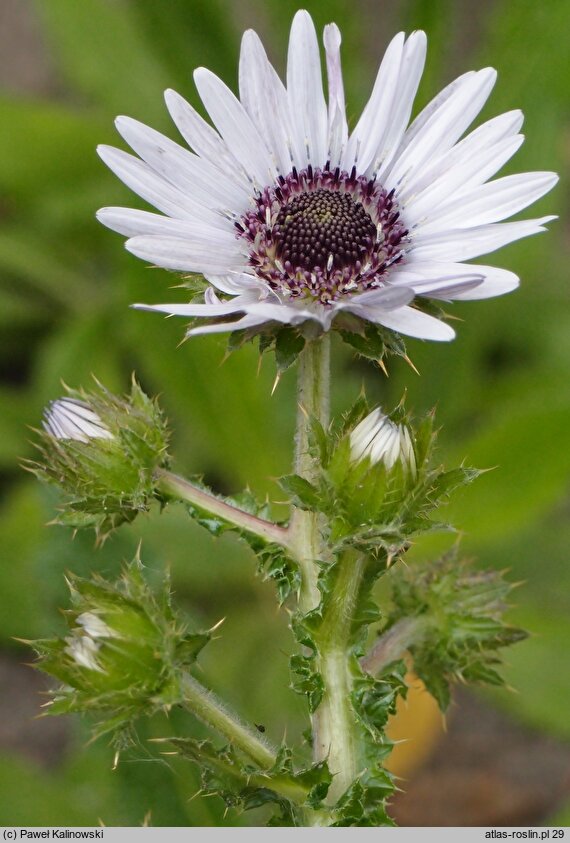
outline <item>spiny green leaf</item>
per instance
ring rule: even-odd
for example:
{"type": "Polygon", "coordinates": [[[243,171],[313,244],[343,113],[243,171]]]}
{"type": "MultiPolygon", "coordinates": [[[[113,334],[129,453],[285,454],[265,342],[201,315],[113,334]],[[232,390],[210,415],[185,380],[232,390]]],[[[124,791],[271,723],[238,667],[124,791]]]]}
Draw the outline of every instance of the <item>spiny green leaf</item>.
{"type": "Polygon", "coordinates": [[[484,472],[471,468],[461,467],[448,471],[439,473],[432,479],[430,493],[434,498],[438,500],[445,496],[449,496],[455,490],[471,483],[484,472]]]}
{"type": "Polygon", "coordinates": [[[284,491],[291,496],[293,504],[307,510],[312,510],[318,508],[320,499],[319,490],[306,479],[296,474],[280,477],[278,483],[284,491]]]}
{"type": "Polygon", "coordinates": [[[402,356],[406,354],[405,344],[400,336],[379,326],[369,322],[365,322],[358,331],[350,330],[341,330],[340,333],[343,340],[357,351],[359,355],[369,359],[379,361],[387,354],[402,356]]]}
{"type": "Polygon", "coordinates": [[[305,345],[305,339],[295,328],[289,327],[281,329],[277,334],[275,340],[275,355],[278,372],[281,373],[285,371],[295,362],[305,345]]]}
{"type": "Polygon", "coordinates": [[[323,468],[327,468],[330,457],[330,438],[320,421],[316,417],[311,417],[310,424],[310,446],[315,449],[318,454],[319,459],[319,463],[323,468]]]}
{"type": "Polygon", "coordinates": [[[265,545],[258,550],[258,570],[267,579],[273,580],[276,586],[279,603],[281,606],[292,593],[297,593],[301,586],[301,577],[298,564],[283,552],[283,548],[278,545],[265,545]]]}
{"type": "Polygon", "coordinates": [[[315,661],[314,656],[306,656],[299,654],[295,654],[290,658],[290,663],[292,679],[291,687],[297,693],[306,696],[310,713],[314,713],[318,707],[322,699],[324,692],[324,683],[321,675],[315,669],[315,661]]]}

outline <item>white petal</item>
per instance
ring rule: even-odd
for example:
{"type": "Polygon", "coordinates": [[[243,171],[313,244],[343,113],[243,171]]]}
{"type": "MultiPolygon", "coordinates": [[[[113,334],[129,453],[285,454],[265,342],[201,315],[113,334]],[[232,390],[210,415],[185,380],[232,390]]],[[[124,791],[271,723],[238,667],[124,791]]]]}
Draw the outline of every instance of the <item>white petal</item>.
{"type": "MultiPolygon", "coordinates": [[[[304,306],[301,304],[272,303],[260,302],[247,307],[248,313],[259,314],[264,316],[266,320],[276,321],[288,324],[298,325],[307,320],[312,320],[317,321],[323,324],[323,312],[324,308],[320,307],[304,306]]],[[[331,312],[333,308],[329,307],[325,311],[331,312]]]]}
{"type": "Polygon", "coordinates": [[[76,399],[65,397],[51,402],[45,411],[43,425],[44,429],[53,436],[60,439],[69,439],[83,442],[87,442],[93,438],[113,439],[113,435],[103,423],[100,417],[85,403],[76,399]]]}
{"type": "Polygon", "coordinates": [[[400,454],[400,439],[399,430],[396,428],[392,437],[385,447],[385,453],[383,458],[388,469],[392,468],[400,454]]]}
{"type": "Polygon", "coordinates": [[[194,80],[201,98],[213,122],[232,153],[257,183],[258,188],[262,188],[276,178],[276,169],[267,148],[244,108],[227,86],[214,74],[204,68],[198,68],[194,73],[194,80]]]}
{"type": "Polygon", "coordinates": [[[376,150],[372,163],[369,169],[369,174],[381,179],[384,173],[389,166],[398,150],[410,117],[415,97],[424,68],[427,48],[427,39],[423,30],[412,33],[405,43],[401,63],[397,94],[393,103],[387,132],[376,150]]]}
{"type": "Polygon", "coordinates": [[[512,272],[499,268],[490,266],[476,265],[471,267],[467,264],[456,264],[455,266],[463,270],[467,270],[471,269],[476,272],[481,274],[484,280],[478,285],[472,289],[460,290],[453,295],[453,300],[478,300],[503,295],[516,289],[519,285],[519,278],[512,272]]]}
{"type": "Polygon", "coordinates": [[[484,280],[484,275],[478,271],[478,267],[458,264],[447,264],[435,262],[423,264],[411,264],[399,271],[393,273],[389,276],[388,283],[397,289],[401,286],[412,289],[416,295],[421,295],[448,300],[453,300],[458,293],[470,291],[480,286],[484,280]]]}
{"type": "Polygon", "coordinates": [[[231,331],[242,330],[260,325],[267,321],[263,316],[247,314],[237,321],[220,323],[208,325],[202,325],[191,329],[186,332],[186,337],[226,332],[231,331]]]}
{"type": "Polygon", "coordinates": [[[414,298],[414,289],[387,285],[386,286],[359,294],[353,295],[345,302],[341,299],[338,304],[339,309],[351,309],[369,305],[380,306],[386,310],[395,309],[407,304],[414,298]]]}
{"type": "Polygon", "coordinates": [[[399,95],[398,82],[405,37],[401,31],[391,41],[382,60],[370,98],[351,136],[342,162],[344,169],[350,171],[355,162],[360,173],[365,172],[374,159],[376,152],[380,148],[389,129],[392,104],[399,95]]]}
{"type": "Polygon", "coordinates": [[[379,308],[363,308],[363,318],[379,323],[392,330],[413,337],[438,341],[450,341],[456,336],[452,328],[439,320],[409,306],[406,306],[396,310],[389,311],[379,308]]]}
{"type": "Polygon", "coordinates": [[[281,174],[285,175],[291,171],[293,164],[292,152],[291,123],[286,89],[268,59],[260,39],[252,29],[244,33],[241,47],[239,71],[240,98],[242,103],[267,145],[276,167],[281,174]]]}
{"type": "Polygon", "coordinates": [[[118,117],[115,122],[118,130],[124,139],[132,148],[151,168],[174,186],[182,189],[197,202],[208,208],[214,207],[220,210],[232,209],[239,211],[247,207],[250,195],[236,180],[223,175],[219,169],[208,161],[200,158],[144,124],[129,117],[118,117]]]}
{"type": "Polygon", "coordinates": [[[518,150],[524,139],[523,134],[507,138],[488,148],[484,148],[466,160],[462,160],[449,168],[437,179],[424,189],[419,195],[415,195],[406,202],[399,201],[399,206],[403,214],[408,228],[431,219],[436,209],[455,195],[462,194],[468,189],[481,184],[494,175],[518,150]]]}
{"type": "Polygon", "coordinates": [[[187,336],[201,334],[240,330],[262,324],[271,321],[275,321],[285,324],[299,324],[304,321],[309,320],[317,321],[326,328],[334,314],[334,309],[330,307],[304,308],[296,305],[280,304],[271,304],[263,302],[259,302],[244,307],[246,314],[243,318],[234,322],[226,322],[193,328],[187,332],[187,336]],[[326,309],[326,316],[322,314],[326,309]]]}
{"type": "Polygon", "coordinates": [[[405,133],[398,151],[398,155],[402,154],[405,149],[414,141],[417,135],[423,128],[435,112],[442,108],[446,101],[460,89],[465,86],[468,80],[475,77],[475,71],[468,71],[455,79],[439,92],[417,116],[405,133]]]}
{"type": "Polygon", "coordinates": [[[419,260],[464,261],[491,252],[519,239],[545,230],[545,224],[555,219],[555,215],[522,221],[481,226],[465,230],[454,230],[438,232],[414,239],[413,246],[406,255],[409,262],[419,260]]]}
{"type": "Polygon", "coordinates": [[[94,671],[105,672],[95,657],[101,645],[90,637],[83,635],[74,635],[65,639],[67,645],[63,650],[80,666],[94,671]]]}
{"type": "Polygon", "coordinates": [[[470,191],[459,194],[439,208],[417,232],[421,236],[428,233],[453,228],[469,228],[498,222],[520,211],[541,197],[557,183],[559,177],[554,173],[544,172],[524,173],[504,177],[480,186],[470,191]]]}
{"type": "Polygon", "coordinates": [[[164,313],[169,315],[187,317],[191,318],[196,317],[202,317],[207,318],[220,316],[220,317],[247,310],[248,306],[254,303],[259,297],[253,295],[249,292],[241,295],[227,302],[223,302],[218,299],[216,303],[190,304],[177,304],[179,303],[150,305],[137,303],[131,306],[134,309],[148,311],[155,311],[164,313]]]}
{"type": "Polygon", "coordinates": [[[495,117],[475,129],[450,150],[446,149],[440,154],[435,154],[431,162],[426,164],[415,176],[409,180],[403,189],[399,191],[398,197],[401,204],[406,204],[410,197],[420,194],[459,163],[468,166],[473,157],[518,133],[522,125],[524,118],[521,110],[515,110],[495,117]]]}
{"type": "Polygon", "coordinates": [[[246,289],[251,289],[262,290],[266,295],[269,288],[264,281],[256,276],[245,272],[235,272],[221,276],[208,272],[203,275],[214,287],[224,293],[231,295],[238,295],[246,289]]]}
{"type": "Polygon", "coordinates": [[[202,158],[219,168],[227,176],[232,178],[249,192],[252,179],[245,174],[241,165],[232,155],[227,146],[217,133],[196,111],[186,100],[173,90],[169,89],[165,93],[165,101],[170,114],[180,133],[191,148],[202,158]]]}
{"type": "Polygon", "coordinates": [[[348,127],[346,117],[346,108],[340,55],[341,35],[336,23],[325,26],[323,38],[326,54],[327,77],[328,83],[328,127],[329,139],[327,156],[333,169],[340,163],[342,154],[348,139],[348,127]]]}
{"type": "Polygon", "coordinates": [[[86,634],[93,639],[100,638],[113,638],[120,637],[116,630],[112,629],[105,621],[93,612],[82,612],[76,619],[76,624],[83,628],[86,634]]]}
{"type": "Polygon", "coordinates": [[[196,231],[205,230],[213,237],[218,237],[225,242],[235,238],[231,224],[223,218],[205,214],[203,219],[181,220],[135,209],[115,207],[107,207],[99,210],[96,215],[98,220],[110,229],[128,237],[146,234],[172,236],[184,238],[191,238],[196,231]]]}
{"type": "Polygon", "coordinates": [[[152,235],[144,235],[129,239],[125,245],[128,250],[140,258],[155,265],[169,269],[200,273],[209,272],[223,274],[233,269],[239,270],[245,264],[245,258],[238,252],[237,247],[233,249],[226,246],[221,247],[216,237],[204,236],[200,238],[196,237],[189,241],[178,238],[152,235]]]}
{"type": "Polygon", "coordinates": [[[434,155],[451,148],[481,110],[491,91],[496,79],[496,72],[491,68],[487,68],[463,80],[439,108],[433,112],[402,153],[397,156],[393,165],[383,179],[384,186],[388,189],[395,188],[399,189],[419,171],[434,155]]]}
{"type": "Polygon", "coordinates": [[[102,159],[112,171],[132,190],[159,210],[172,217],[184,219],[193,219],[205,217],[211,220],[216,219],[216,215],[182,191],[178,189],[156,173],[146,164],[135,157],[121,150],[106,146],[99,146],[97,150],[102,159]]]}
{"type": "Polygon", "coordinates": [[[291,112],[294,118],[294,126],[296,138],[296,154],[301,156],[297,163],[302,168],[310,162],[314,167],[323,166],[326,161],[327,151],[327,110],[322,87],[321,68],[318,42],[313,22],[308,12],[301,10],[294,17],[290,37],[287,64],[287,90],[291,112]]]}
{"type": "Polygon", "coordinates": [[[350,435],[351,449],[351,457],[353,461],[360,460],[363,456],[375,435],[381,431],[387,421],[387,417],[382,412],[380,408],[375,408],[352,430],[350,435]]]}

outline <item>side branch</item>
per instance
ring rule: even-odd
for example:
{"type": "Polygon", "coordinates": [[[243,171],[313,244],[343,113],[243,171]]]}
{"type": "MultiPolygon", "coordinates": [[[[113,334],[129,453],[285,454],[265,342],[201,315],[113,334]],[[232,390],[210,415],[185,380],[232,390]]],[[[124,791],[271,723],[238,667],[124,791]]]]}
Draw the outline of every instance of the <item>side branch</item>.
{"type": "Polygon", "coordinates": [[[287,529],[271,522],[253,515],[214,495],[183,478],[163,469],[158,469],[156,473],[157,485],[158,490],[168,497],[178,500],[187,502],[211,514],[221,518],[236,527],[255,535],[269,543],[276,543],[287,548],[289,544],[289,533],[287,529]]]}
{"type": "Polygon", "coordinates": [[[214,729],[267,773],[251,773],[248,777],[249,787],[269,788],[276,791],[282,796],[300,805],[305,802],[309,789],[286,774],[276,775],[269,772],[278,760],[277,750],[263,737],[251,727],[242,721],[237,714],[230,710],[215,694],[204,687],[188,672],[181,679],[182,704],[208,726],[214,729]]]}
{"type": "Polygon", "coordinates": [[[182,702],[192,713],[205,723],[220,733],[261,767],[265,769],[271,768],[277,760],[277,753],[263,738],[250,727],[243,723],[237,715],[230,711],[212,692],[208,690],[188,673],[182,678],[182,702]]]}
{"type": "Polygon", "coordinates": [[[426,627],[426,617],[413,617],[411,618],[403,618],[378,638],[376,642],[367,655],[360,660],[362,670],[372,675],[376,675],[392,662],[401,658],[411,645],[420,641],[424,634],[426,627]]]}

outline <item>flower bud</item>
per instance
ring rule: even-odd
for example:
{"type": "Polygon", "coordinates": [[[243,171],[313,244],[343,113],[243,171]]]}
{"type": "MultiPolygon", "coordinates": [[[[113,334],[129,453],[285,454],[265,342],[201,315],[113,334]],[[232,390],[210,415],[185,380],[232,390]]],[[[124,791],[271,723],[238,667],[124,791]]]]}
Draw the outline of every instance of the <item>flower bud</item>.
{"type": "Polygon", "coordinates": [[[404,469],[415,478],[416,472],[416,462],[414,449],[409,430],[406,425],[393,423],[380,409],[376,408],[357,425],[350,434],[351,454],[352,460],[356,462],[368,458],[372,465],[382,461],[389,471],[399,461],[404,469]]]}
{"type": "Polygon", "coordinates": [[[39,448],[43,458],[29,466],[41,478],[58,486],[66,493],[58,522],[75,527],[93,527],[99,536],[104,537],[119,524],[133,520],[138,512],[146,511],[155,493],[155,471],[168,465],[167,441],[169,436],[160,409],[133,383],[131,394],[122,399],[100,387],[92,393],[70,391],[68,396],[53,401],[45,410],[39,448]]]}
{"type": "Polygon", "coordinates": [[[66,613],[70,632],[65,638],[33,642],[40,657],[39,668],[63,681],[65,685],[55,693],[55,712],[97,709],[113,715],[147,713],[160,704],[165,705],[176,697],[177,677],[180,670],[192,663],[211,635],[207,632],[187,633],[174,616],[170,607],[168,591],[156,598],[142,577],[142,567],[138,559],[128,567],[117,584],[96,577],[92,580],[70,579],[70,586],[73,608],[66,613]]]}

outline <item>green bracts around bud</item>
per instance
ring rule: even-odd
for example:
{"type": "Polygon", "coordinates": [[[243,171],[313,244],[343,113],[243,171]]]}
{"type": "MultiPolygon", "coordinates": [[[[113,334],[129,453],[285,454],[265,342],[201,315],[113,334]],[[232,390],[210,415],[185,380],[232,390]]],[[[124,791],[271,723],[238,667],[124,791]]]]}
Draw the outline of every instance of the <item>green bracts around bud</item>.
{"type": "Polygon", "coordinates": [[[44,481],[60,486],[65,496],[56,522],[77,528],[92,527],[101,539],[122,523],[132,521],[139,512],[147,510],[155,494],[155,470],[168,467],[168,432],[164,418],[157,404],[143,393],[134,380],[130,394],[124,397],[114,395],[98,384],[93,392],[70,390],[68,396],[52,402],[46,409],[39,447],[42,458],[28,465],[44,481]]]}
{"type": "Polygon", "coordinates": [[[432,521],[431,515],[455,489],[472,481],[480,472],[462,466],[450,471],[434,466],[431,459],[435,437],[433,429],[433,413],[411,426],[401,405],[388,416],[378,408],[370,412],[363,398],[347,413],[342,425],[337,430],[327,431],[314,419],[312,426],[311,449],[320,470],[311,481],[298,475],[290,475],[280,479],[281,486],[290,494],[293,504],[303,509],[322,513],[326,522],[326,539],[333,552],[341,552],[348,548],[375,553],[382,547],[392,558],[412,538],[435,529],[450,529],[448,524],[432,521]]]}
{"type": "MultiPolygon", "coordinates": [[[[528,635],[525,631],[505,623],[504,615],[509,606],[508,600],[514,586],[504,579],[504,572],[473,570],[465,560],[459,560],[455,549],[439,560],[425,565],[420,569],[415,565],[407,569],[401,568],[393,573],[392,596],[394,607],[380,640],[404,623],[411,629],[405,646],[413,656],[415,671],[444,711],[450,700],[450,685],[455,681],[496,685],[505,684],[498,670],[501,665],[499,650],[525,639],[528,635]]],[[[367,660],[373,666],[374,658],[368,655],[367,660]]]]}
{"type": "Polygon", "coordinates": [[[73,608],[66,612],[70,633],[64,638],[31,642],[39,657],[38,668],[60,680],[64,685],[55,692],[49,713],[92,711],[103,717],[102,731],[123,726],[137,717],[167,706],[181,699],[180,680],[182,672],[192,664],[211,635],[207,632],[188,632],[171,611],[168,583],[164,584],[162,594],[155,596],[143,578],[141,561],[134,559],[117,582],[109,582],[96,575],[91,581],[75,578],[68,580],[73,608]]]}

